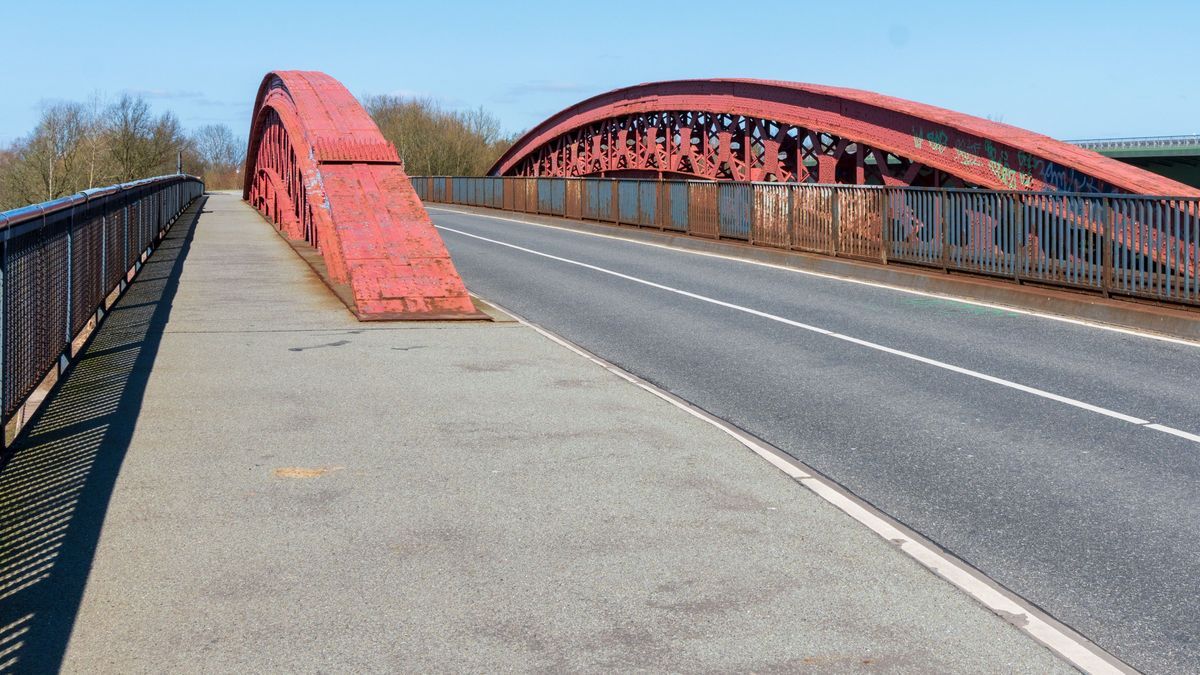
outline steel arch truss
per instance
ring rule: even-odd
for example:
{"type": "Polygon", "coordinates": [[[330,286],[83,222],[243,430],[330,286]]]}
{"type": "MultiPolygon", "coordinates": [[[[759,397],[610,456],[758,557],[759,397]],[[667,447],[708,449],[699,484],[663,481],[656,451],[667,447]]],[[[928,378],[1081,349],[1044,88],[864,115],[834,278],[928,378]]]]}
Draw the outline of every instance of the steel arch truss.
{"type": "Polygon", "coordinates": [[[373,121],[340,83],[320,72],[278,71],[265,76],[256,100],[248,148],[243,197],[291,239],[308,242],[321,252],[331,283],[349,288],[356,315],[363,320],[455,318],[479,318],[443,243],[413,189],[393,146],[384,139],[373,121]]]}
{"type": "Polygon", "coordinates": [[[930,185],[961,186],[955,177],[862,143],[807,128],[749,116],[701,111],[660,111],[606,119],[566,132],[526,156],[510,173],[520,176],[657,176],[716,180],[893,185],[930,185]]]}
{"type": "Polygon", "coordinates": [[[692,80],[643,84],[599,95],[564,110],[528,132],[492,167],[491,175],[567,177],[602,176],[693,178],[697,179],[898,186],[977,187],[1002,190],[1191,195],[1200,193],[1182,184],[1065,143],[1010,126],[938,108],[863,91],[794,83],[750,80],[692,80]]]}

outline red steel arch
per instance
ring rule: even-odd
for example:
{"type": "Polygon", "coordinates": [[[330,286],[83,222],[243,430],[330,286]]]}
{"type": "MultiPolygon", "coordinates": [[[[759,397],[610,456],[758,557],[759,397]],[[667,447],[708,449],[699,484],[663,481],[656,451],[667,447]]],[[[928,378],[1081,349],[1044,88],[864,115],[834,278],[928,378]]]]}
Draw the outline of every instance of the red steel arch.
{"type": "Polygon", "coordinates": [[[1102,192],[1166,195],[1200,195],[1197,189],[1066,143],[1008,125],[932,106],[859,90],[789,82],[740,79],[662,81],[622,88],[587,99],[556,114],[524,135],[492,166],[491,175],[572,177],[581,176],[679,177],[706,179],[898,185],[969,186],[1003,190],[1102,192]]]}
{"type": "Polygon", "coordinates": [[[357,316],[362,320],[479,318],[442,241],[416,195],[393,146],[385,140],[371,118],[342,84],[324,73],[309,71],[275,71],[264,76],[254,107],[242,197],[280,228],[288,238],[310,242],[321,252],[332,282],[350,286],[357,316]]]}

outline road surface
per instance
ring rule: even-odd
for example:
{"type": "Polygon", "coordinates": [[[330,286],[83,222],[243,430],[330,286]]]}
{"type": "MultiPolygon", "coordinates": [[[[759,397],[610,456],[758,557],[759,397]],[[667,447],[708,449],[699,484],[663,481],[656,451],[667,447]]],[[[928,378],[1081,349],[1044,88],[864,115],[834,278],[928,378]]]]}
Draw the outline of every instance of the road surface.
{"type": "Polygon", "coordinates": [[[1200,346],[733,260],[522,222],[514,214],[477,215],[431,206],[432,214],[469,289],[782,448],[962,558],[1142,671],[1168,673],[1200,672],[1200,400],[1200,346]]]}

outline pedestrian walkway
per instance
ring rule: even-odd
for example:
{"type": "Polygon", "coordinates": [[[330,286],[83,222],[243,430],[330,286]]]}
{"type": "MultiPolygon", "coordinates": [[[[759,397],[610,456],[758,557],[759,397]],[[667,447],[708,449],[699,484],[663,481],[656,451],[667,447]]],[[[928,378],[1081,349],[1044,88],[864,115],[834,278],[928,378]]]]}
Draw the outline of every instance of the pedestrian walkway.
{"type": "Polygon", "coordinates": [[[1073,672],[1052,654],[716,429],[516,322],[360,324],[268,224],[232,194],[215,194],[179,222],[112,312],[67,378],[2,467],[0,661],[19,671],[116,672],[612,671],[1073,672]]]}

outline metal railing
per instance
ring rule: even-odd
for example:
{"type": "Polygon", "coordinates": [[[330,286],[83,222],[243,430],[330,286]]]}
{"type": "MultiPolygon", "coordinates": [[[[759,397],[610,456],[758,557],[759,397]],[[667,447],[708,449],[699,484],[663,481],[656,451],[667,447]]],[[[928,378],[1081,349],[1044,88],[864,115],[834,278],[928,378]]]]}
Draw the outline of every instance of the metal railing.
{"type": "Polygon", "coordinates": [[[1190,197],[801,184],[612,179],[412,177],[413,186],[423,201],[478,206],[652,228],[708,238],[742,241],[754,245],[858,259],[887,264],[904,263],[1006,279],[1200,307],[1200,198],[1190,197]]]}
{"type": "Polygon", "coordinates": [[[53,369],[65,367],[73,340],[104,307],[105,300],[115,289],[127,283],[130,272],[137,269],[175,219],[204,191],[201,179],[184,175],[170,175],[86,191],[60,199],[0,213],[0,422],[3,427],[53,369]]]}
{"type": "Polygon", "coordinates": [[[1080,139],[1066,142],[1091,150],[1143,149],[1164,149],[1200,147],[1200,134],[1195,135],[1164,136],[1150,137],[1132,137],[1097,139],[1080,139]]]}

